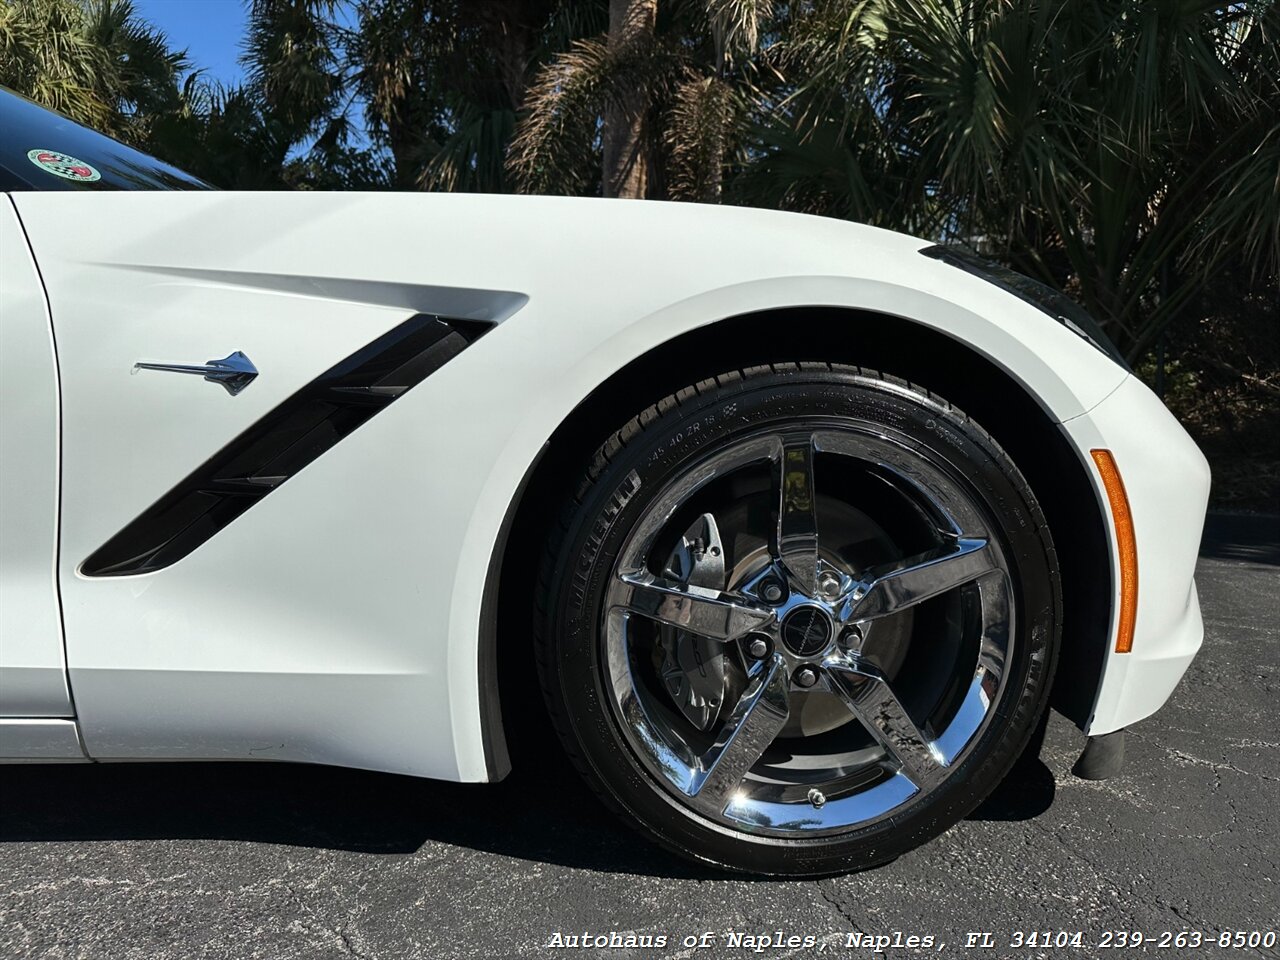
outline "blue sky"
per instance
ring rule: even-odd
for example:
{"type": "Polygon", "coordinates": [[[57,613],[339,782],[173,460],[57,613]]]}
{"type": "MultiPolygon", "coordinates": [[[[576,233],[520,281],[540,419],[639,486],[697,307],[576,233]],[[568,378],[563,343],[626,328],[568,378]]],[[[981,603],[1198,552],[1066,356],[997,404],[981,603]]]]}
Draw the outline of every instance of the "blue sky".
{"type": "Polygon", "coordinates": [[[174,48],[186,48],[193,66],[203,69],[206,78],[230,85],[239,81],[244,73],[238,62],[246,21],[246,10],[241,0],[134,0],[134,8],[140,16],[165,33],[174,48]]]}
{"type": "MultiPolygon", "coordinates": [[[[241,81],[245,72],[239,61],[247,20],[246,0],[134,0],[134,8],[138,15],[165,34],[172,48],[186,50],[192,67],[201,70],[205,79],[232,86],[241,81]]],[[[361,105],[357,101],[350,115],[354,125],[352,144],[357,147],[367,147],[369,142],[363,127],[361,105]]],[[[337,21],[351,29],[356,25],[355,6],[340,6],[337,10],[337,21]]],[[[305,146],[296,148],[294,152],[305,152],[305,146]]]]}

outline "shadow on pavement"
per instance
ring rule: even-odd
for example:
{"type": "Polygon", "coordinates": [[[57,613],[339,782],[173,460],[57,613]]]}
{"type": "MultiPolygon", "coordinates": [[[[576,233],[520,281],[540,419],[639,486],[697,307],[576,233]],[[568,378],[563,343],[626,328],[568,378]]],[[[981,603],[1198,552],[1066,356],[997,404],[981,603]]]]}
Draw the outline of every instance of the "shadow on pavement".
{"type": "Polygon", "coordinates": [[[1212,513],[1208,516],[1199,554],[1205,558],[1242,561],[1261,564],[1280,565],[1280,516],[1239,514],[1212,513]]]}
{"type": "Polygon", "coordinates": [[[988,797],[969,815],[968,819],[983,821],[1022,821],[1032,819],[1048,810],[1056,793],[1056,780],[1051,770],[1040,758],[1051,715],[1046,713],[1010,772],[988,797]]]}
{"type": "Polygon", "coordinates": [[[516,771],[500,784],[457,784],[330,767],[269,763],[141,763],[13,766],[5,770],[0,822],[0,842],[177,839],[227,839],[382,854],[409,854],[431,840],[522,859],[590,869],[671,877],[712,876],[646,843],[605,811],[562,757],[549,756],[537,777],[530,771],[516,771]]]}
{"type": "Polygon", "coordinates": [[[967,819],[982,821],[1023,821],[1033,819],[1048,810],[1052,803],[1056,792],[1056,783],[1052,770],[1037,757],[1023,757],[998,787],[971,813],[967,819]]]}
{"type": "MultiPolygon", "coordinates": [[[[381,854],[411,854],[429,840],[521,859],[593,870],[675,878],[715,879],[726,874],[684,862],[647,842],[605,810],[558,751],[548,751],[536,770],[518,769],[499,784],[457,784],[330,767],[272,763],[141,763],[11,766],[4,771],[4,801],[0,811],[0,842],[184,839],[235,840],[381,854]]],[[[970,816],[982,820],[1025,820],[1046,811],[1054,795],[1053,775],[1030,749],[1003,784],[970,816]]]]}

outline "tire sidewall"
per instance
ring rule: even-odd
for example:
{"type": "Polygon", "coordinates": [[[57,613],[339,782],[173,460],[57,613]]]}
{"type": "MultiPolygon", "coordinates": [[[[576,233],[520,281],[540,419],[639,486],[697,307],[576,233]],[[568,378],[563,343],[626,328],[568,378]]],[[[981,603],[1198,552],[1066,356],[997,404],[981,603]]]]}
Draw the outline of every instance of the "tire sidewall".
{"type": "Polygon", "coordinates": [[[618,451],[587,492],[564,539],[552,576],[550,613],[545,634],[551,675],[543,678],[551,708],[581,768],[609,803],[668,846],[726,867],[760,873],[821,874],[870,866],[893,858],[943,832],[973,809],[1003,778],[1024,747],[1045,708],[1055,659],[1059,620],[1052,547],[1033,497],[1013,463],[986,434],[944,403],[900,383],[855,373],[798,370],[720,383],[658,417],[618,451]],[[684,805],[640,763],[624,734],[605,681],[602,607],[614,564],[640,517],[668,484],[725,442],[801,419],[872,428],[915,449],[958,482],[987,517],[1010,565],[1015,623],[1005,689],[993,717],[953,774],[921,802],[910,801],[900,812],[839,836],[782,838],[753,835],[710,820],[684,805]]]}

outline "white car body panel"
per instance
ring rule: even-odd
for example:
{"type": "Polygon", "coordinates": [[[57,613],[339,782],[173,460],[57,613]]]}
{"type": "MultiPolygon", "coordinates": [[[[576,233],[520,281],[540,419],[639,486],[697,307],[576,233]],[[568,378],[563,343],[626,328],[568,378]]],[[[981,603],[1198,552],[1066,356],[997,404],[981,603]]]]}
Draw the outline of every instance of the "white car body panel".
{"type": "MultiPolygon", "coordinates": [[[[40,278],[13,207],[6,196],[0,199],[0,408],[5,412],[0,430],[0,558],[0,717],[67,718],[73,715],[68,690],[57,585],[59,405],[55,356],[48,309],[40,278]]],[[[30,727],[16,728],[0,747],[0,758],[18,749],[16,738],[30,727]]]]}
{"type": "MultiPolygon", "coordinates": [[[[951,266],[917,255],[925,242],[845,222],[760,211],[670,204],[453,195],[176,193],[24,193],[14,197],[48,289],[61,369],[64,459],[60,569],[70,681],[84,745],[93,758],[259,758],[325,762],[465,781],[486,780],[478,660],[479,625],[487,572],[504,516],[548,436],[596,386],[637,357],[679,334],[743,313],[794,306],[848,307],[905,317],[965,341],[1024,384],[1088,459],[1088,445],[1106,440],[1126,475],[1147,444],[1190,444],[1170,417],[1135,438],[1120,422],[1150,405],[1126,386],[1127,374],[1078,336],[1013,295],[951,266]],[[83,560],[227,441],[320,372],[417,312],[494,321],[494,329],[186,557],[162,570],[128,577],[88,578],[77,572],[83,560]],[[131,371],[137,360],[202,363],[235,350],[251,357],[261,375],[238,397],[197,378],[131,371]]],[[[1126,684],[1112,655],[1092,723],[1100,731],[1160,704],[1126,684]]],[[[1152,586],[1134,647],[1154,664],[1171,639],[1161,633],[1170,623],[1152,586]]],[[[1196,547],[1198,524],[1167,568],[1167,580],[1184,598],[1192,587],[1181,554],[1196,547]]],[[[1137,507],[1140,562],[1165,543],[1137,507]]],[[[1155,501],[1150,516],[1169,516],[1155,501]]]]}
{"type": "MultiPolygon", "coordinates": [[[[1202,644],[1203,626],[1193,577],[1199,548],[1200,519],[1205,515],[1210,483],[1209,467],[1202,453],[1156,396],[1136,378],[1130,377],[1109,397],[1088,414],[1063,425],[1079,450],[1111,449],[1125,486],[1138,547],[1138,602],[1132,652],[1109,654],[1087,732],[1095,736],[1113,732],[1151,715],[1166,702],[1202,644]]],[[[1097,469],[1090,463],[1092,479],[1104,503],[1106,498],[1097,469]]],[[[1119,558],[1111,536],[1113,583],[1117,583],[1119,558]]],[[[1112,634],[1118,617],[1118,601],[1113,607],[1112,634]]],[[[1114,524],[1107,510],[1108,525],[1114,524]]]]}
{"type": "Polygon", "coordinates": [[[5,763],[18,762],[88,762],[79,739],[76,721],[71,719],[21,718],[2,718],[0,722],[0,761],[5,763]]]}

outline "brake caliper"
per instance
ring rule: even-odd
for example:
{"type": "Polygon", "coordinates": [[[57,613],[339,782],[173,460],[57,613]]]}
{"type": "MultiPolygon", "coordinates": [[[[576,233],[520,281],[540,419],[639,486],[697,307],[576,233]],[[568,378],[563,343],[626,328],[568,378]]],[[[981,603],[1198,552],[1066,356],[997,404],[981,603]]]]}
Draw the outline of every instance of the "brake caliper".
{"type": "MultiPolygon", "coordinates": [[[[728,683],[726,653],[729,647],[721,642],[663,625],[658,632],[657,648],[659,653],[658,673],[672,700],[686,718],[701,730],[708,731],[716,724],[725,701],[728,683]]],[[[712,514],[708,513],[696,519],[677,544],[668,560],[664,574],[670,578],[692,586],[721,591],[725,589],[725,556],[717,524],[712,514]]]]}

